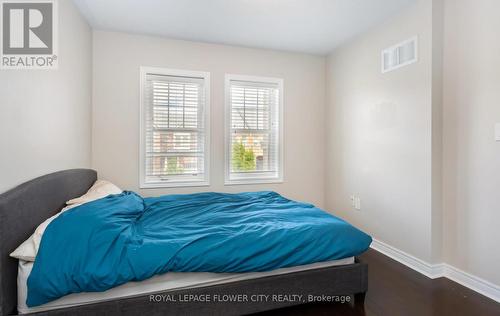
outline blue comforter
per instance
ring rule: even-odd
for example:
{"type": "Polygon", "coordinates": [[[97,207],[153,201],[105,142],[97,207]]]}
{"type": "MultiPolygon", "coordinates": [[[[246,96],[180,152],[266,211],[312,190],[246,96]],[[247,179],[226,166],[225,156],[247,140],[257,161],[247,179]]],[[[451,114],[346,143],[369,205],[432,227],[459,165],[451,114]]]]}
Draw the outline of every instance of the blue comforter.
{"type": "Polygon", "coordinates": [[[243,193],[239,194],[204,193],[184,195],[170,195],[153,198],[143,198],[132,192],[125,192],[85,204],[67,211],[50,223],[43,236],[38,254],[28,281],[28,292],[27,305],[31,307],[43,304],[71,293],[97,291],[103,291],[130,281],[144,280],[154,275],[174,271],[236,272],[265,271],[279,268],[344,258],[360,254],[369,247],[371,240],[369,236],[344,221],[308,204],[291,201],[274,192],[243,193]]]}

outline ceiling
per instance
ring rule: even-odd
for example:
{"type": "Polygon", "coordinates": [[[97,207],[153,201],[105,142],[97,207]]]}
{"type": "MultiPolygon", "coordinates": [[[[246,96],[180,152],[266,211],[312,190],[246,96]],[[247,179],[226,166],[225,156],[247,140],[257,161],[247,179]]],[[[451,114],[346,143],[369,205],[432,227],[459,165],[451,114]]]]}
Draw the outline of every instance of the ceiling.
{"type": "Polygon", "coordinates": [[[415,1],[416,0],[141,0],[73,0],[94,29],[146,34],[178,39],[261,48],[310,53],[323,55],[333,51],[336,47],[350,38],[369,29],[415,1]]]}

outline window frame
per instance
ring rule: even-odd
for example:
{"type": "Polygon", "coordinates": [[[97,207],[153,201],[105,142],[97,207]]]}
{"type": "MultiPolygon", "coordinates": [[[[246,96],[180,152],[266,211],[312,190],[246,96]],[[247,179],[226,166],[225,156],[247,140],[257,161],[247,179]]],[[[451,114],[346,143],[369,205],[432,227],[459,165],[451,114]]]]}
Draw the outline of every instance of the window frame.
{"type": "Polygon", "coordinates": [[[184,187],[198,187],[210,185],[210,121],[210,72],[186,70],[166,68],[140,66],[140,102],[139,125],[139,189],[167,188],[184,187]],[[145,158],[146,144],[145,139],[146,135],[145,126],[145,112],[147,108],[145,95],[146,76],[151,74],[158,75],[184,77],[193,77],[203,79],[204,83],[204,132],[205,136],[204,151],[204,175],[203,179],[197,180],[164,180],[157,182],[146,182],[146,162],[145,158]]]}
{"type": "Polygon", "coordinates": [[[284,183],[284,132],[284,122],[283,118],[284,106],[284,97],[283,93],[284,87],[284,80],[281,78],[232,74],[225,74],[225,127],[224,136],[225,160],[224,158],[225,170],[224,185],[272,184],[284,183]],[[278,157],[277,176],[272,178],[268,177],[264,177],[260,178],[256,177],[247,178],[243,177],[239,179],[231,179],[230,167],[231,162],[231,100],[231,81],[240,81],[250,83],[263,84],[276,84],[279,92],[279,98],[277,114],[278,114],[278,157]]]}

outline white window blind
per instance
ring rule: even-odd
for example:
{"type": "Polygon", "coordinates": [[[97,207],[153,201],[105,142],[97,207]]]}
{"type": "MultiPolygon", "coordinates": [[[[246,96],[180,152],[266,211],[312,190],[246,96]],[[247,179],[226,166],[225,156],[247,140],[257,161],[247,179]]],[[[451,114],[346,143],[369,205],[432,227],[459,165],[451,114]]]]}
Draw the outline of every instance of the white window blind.
{"type": "Polygon", "coordinates": [[[282,182],[282,156],[281,113],[282,83],[281,79],[227,75],[226,80],[227,101],[226,118],[228,124],[226,134],[226,183],[282,182]]]}
{"type": "Polygon", "coordinates": [[[143,87],[141,115],[142,124],[141,165],[141,187],[154,187],[208,184],[208,133],[207,133],[208,74],[202,73],[186,72],[174,70],[142,69],[142,83],[143,87]]]}

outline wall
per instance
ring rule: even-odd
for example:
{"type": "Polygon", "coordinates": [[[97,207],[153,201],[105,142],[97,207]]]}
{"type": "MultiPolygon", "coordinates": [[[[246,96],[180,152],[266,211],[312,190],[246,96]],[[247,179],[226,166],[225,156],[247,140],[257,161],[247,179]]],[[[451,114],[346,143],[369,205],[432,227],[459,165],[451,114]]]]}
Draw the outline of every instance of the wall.
{"type": "Polygon", "coordinates": [[[294,199],[309,201],[324,207],[325,130],[324,126],[325,80],[325,58],[315,56],[173,40],[111,32],[95,31],[93,50],[94,65],[93,70],[93,143],[92,166],[99,171],[100,177],[111,180],[121,187],[148,195],[156,195],[178,192],[211,191],[275,190],[294,199]],[[138,166],[139,148],[139,66],[148,66],[207,71],[211,73],[211,187],[139,190],[138,166]],[[224,186],[224,73],[279,77],[284,78],[284,184],[224,186]]]}
{"type": "Polygon", "coordinates": [[[500,261],[500,254],[498,250],[500,214],[500,143],[494,141],[494,124],[500,121],[500,39],[498,35],[500,24],[498,17],[500,10],[500,2],[496,0],[445,0],[444,88],[444,249],[445,261],[463,270],[500,285],[500,274],[498,268],[500,261]]]}
{"type": "Polygon", "coordinates": [[[91,159],[91,76],[92,62],[91,57],[92,34],[90,28],[71,1],[59,1],[59,70],[0,70],[0,93],[1,97],[0,112],[0,192],[6,191],[16,185],[37,176],[59,170],[80,167],[89,167],[91,159]]]}
{"type": "Polygon", "coordinates": [[[432,153],[431,204],[432,208],[431,225],[431,262],[440,264],[443,260],[443,162],[443,75],[443,61],[444,55],[443,51],[444,33],[444,0],[432,0],[432,83],[431,81],[432,119],[431,133],[432,135],[432,153]]]}
{"type": "MultiPolygon", "coordinates": [[[[423,260],[434,261],[436,256],[432,238],[433,199],[432,190],[434,161],[432,156],[433,138],[433,96],[432,89],[433,77],[440,75],[433,73],[433,38],[432,0],[420,0],[387,22],[345,44],[327,58],[327,178],[326,183],[327,209],[337,214],[370,233],[373,237],[423,260]],[[417,35],[419,40],[419,61],[409,66],[385,74],[381,73],[381,50],[417,35]],[[361,211],[353,210],[350,199],[351,193],[361,197],[361,211]]],[[[440,234],[442,230],[438,229],[433,232],[440,234]]],[[[440,179],[433,179],[439,185],[440,179]]]]}
{"type": "Polygon", "coordinates": [[[494,141],[494,125],[500,122],[500,42],[498,36],[500,3],[495,0],[419,0],[416,4],[390,21],[347,43],[327,58],[327,175],[326,184],[327,208],[359,226],[380,240],[429,263],[443,262],[494,284],[500,284],[498,241],[500,237],[498,226],[500,219],[500,142],[494,141]],[[419,36],[419,63],[385,74],[380,73],[380,50],[415,34],[419,36]],[[362,200],[362,211],[353,211],[349,198],[351,194],[358,194],[362,200]]]}

